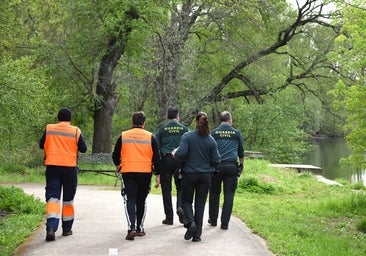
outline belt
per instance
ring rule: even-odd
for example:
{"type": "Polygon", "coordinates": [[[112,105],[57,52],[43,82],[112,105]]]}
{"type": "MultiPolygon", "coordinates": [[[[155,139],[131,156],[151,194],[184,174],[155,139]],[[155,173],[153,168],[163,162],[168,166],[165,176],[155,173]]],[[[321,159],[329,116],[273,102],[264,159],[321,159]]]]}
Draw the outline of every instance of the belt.
{"type": "Polygon", "coordinates": [[[162,157],[172,157],[172,154],[170,153],[166,153],[162,154],[162,157]]]}
{"type": "Polygon", "coordinates": [[[236,165],[237,163],[237,161],[221,161],[220,165],[221,164],[232,164],[236,165]]]}

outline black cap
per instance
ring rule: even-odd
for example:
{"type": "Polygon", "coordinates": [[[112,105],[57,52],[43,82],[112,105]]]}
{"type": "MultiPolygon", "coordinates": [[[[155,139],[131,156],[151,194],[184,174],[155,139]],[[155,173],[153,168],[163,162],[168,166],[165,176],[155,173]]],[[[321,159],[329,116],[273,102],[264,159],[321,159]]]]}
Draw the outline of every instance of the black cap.
{"type": "Polygon", "coordinates": [[[70,109],[66,108],[61,108],[58,113],[58,120],[61,121],[71,121],[71,117],[72,115],[70,109]]]}

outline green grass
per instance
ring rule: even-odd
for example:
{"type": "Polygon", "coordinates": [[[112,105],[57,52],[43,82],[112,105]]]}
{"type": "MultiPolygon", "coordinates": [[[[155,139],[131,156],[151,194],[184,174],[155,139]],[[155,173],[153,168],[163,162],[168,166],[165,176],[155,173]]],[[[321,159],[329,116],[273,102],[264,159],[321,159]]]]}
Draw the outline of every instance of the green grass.
{"type": "MultiPolygon", "coordinates": [[[[265,239],[271,251],[277,255],[294,255],[298,256],[305,255],[338,255],[343,256],[366,255],[366,202],[365,187],[359,184],[353,185],[345,181],[341,181],[344,186],[331,186],[318,182],[314,176],[308,173],[299,174],[295,171],[272,168],[268,166],[268,162],[261,160],[251,160],[247,158],[244,173],[240,178],[234,204],[233,214],[242,219],[251,230],[265,239]]],[[[0,168],[2,178],[8,182],[44,182],[44,168],[30,170],[17,167],[18,171],[14,171],[7,167],[6,171],[0,168]]],[[[105,185],[113,187],[116,178],[94,173],[80,173],[79,178],[79,184],[88,184],[105,185]]],[[[154,188],[154,180],[153,178],[152,193],[161,193],[160,188],[154,188]]],[[[7,245],[7,248],[15,248],[14,245],[7,245]]],[[[30,232],[35,227],[28,227],[30,232]]]]}
{"type": "Polygon", "coordinates": [[[33,196],[27,195],[20,188],[0,186],[0,209],[1,213],[0,222],[0,255],[12,255],[15,250],[40,224],[44,217],[45,209],[44,203],[41,202],[33,196]]]}
{"type": "Polygon", "coordinates": [[[255,232],[266,240],[271,250],[277,255],[366,255],[366,233],[362,231],[366,224],[361,219],[365,221],[366,211],[366,196],[363,189],[360,194],[355,192],[350,185],[342,186],[331,186],[318,182],[315,177],[309,174],[298,174],[289,170],[270,169],[264,161],[247,161],[246,172],[240,179],[238,191],[235,198],[234,214],[240,218],[255,232]]]}

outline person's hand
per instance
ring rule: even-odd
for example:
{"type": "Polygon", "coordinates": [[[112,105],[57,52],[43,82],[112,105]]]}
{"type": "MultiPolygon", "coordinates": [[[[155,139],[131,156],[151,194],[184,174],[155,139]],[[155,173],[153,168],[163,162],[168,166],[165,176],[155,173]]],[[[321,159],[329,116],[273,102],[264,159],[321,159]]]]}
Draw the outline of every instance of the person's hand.
{"type": "Polygon", "coordinates": [[[118,173],[122,172],[121,171],[121,165],[117,165],[116,168],[115,172],[116,171],[118,173]]]}
{"type": "Polygon", "coordinates": [[[160,184],[160,175],[156,175],[156,179],[155,188],[158,188],[160,184]]]}
{"type": "Polygon", "coordinates": [[[173,158],[175,158],[175,154],[178,149],[179,148],[174,148],[176,149],[173,149],[171,153],[173,158]]]}
{"type": "Polygon", "coordinates": [[[239,178],[241,174],[242,174],[244,166],[243,163],[239,163],[241,164],[237,165],[237,175],[239,178]]]}

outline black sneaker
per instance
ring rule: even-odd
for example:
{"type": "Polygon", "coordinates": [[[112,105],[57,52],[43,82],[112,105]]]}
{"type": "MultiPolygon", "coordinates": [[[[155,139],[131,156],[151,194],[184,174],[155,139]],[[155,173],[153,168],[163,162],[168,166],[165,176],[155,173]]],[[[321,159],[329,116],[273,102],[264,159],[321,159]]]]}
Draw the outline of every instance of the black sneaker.
{"type": "Polygon", "coordinates": [[[173,220],[168,219],[164,219],[162,222],[162,224],[169,225],[173,225],[173,220]]]}
{"type": "Polygon", "coordinates": [[[134,230],[129,230],[126,237],[126,240],[133,240],[135,239],[133,238],[137,236],[137,232],[134,230]]]}
{"type": "Polygon", "coordinates": [[[200,242],[201,240],[201,238],[197,237],[193,237],[192,242],[200,242]]]}
{"type": "Polygon", "coordinates": [[[182,224],[184,224],[184,216],[185,218],[184,214],[184,210],[180,207],[178,207],[177,212],[177,214],[179,218],[179,222],[182,224]]]}
{"type": "Polygon", "coordinates": [[[228,229],[228,224],[221,224],[221,229],[226,230],[228,229]]]}
{"type": "Polygon", "coordinates": [[[146,234],[143,229],[140,230],[139,228],[136,233],[136,236],[145,236],[146,234]]]}
{"type": "Polygon", "coordinates": [[[185,241],[186,240],[190,240],[193,237],[195,236],[197,229],[196,225],[193,221],[187,230],[184,236],[185,241]]]}
{"type": "Polygon", "coordinates": [[[46,241],[55,241],[55,231],[51,229],[49,229],[48,231],[47,229],[46,236],[46,241]]]}
{"type": "Polygon", "coordinates": [[[217,221],[215,220],[216,221],[209,219],[208,218],[208,223],[212,226],[217,226],[217,221]]]}
{"type": "Polygon", "coordinates": [[[73,235],[73,234],[72,230],[68,231],[63,231],[62,236],[68,236],[73,235]]]}

